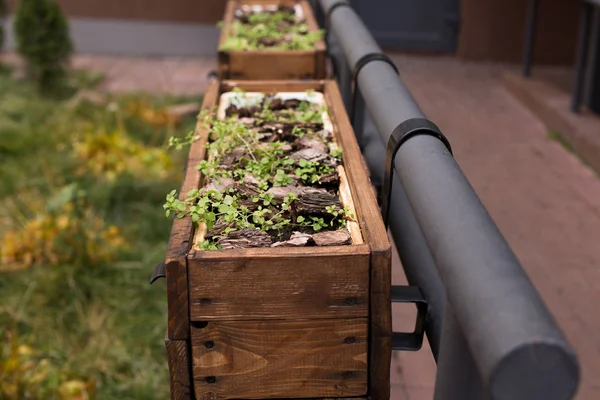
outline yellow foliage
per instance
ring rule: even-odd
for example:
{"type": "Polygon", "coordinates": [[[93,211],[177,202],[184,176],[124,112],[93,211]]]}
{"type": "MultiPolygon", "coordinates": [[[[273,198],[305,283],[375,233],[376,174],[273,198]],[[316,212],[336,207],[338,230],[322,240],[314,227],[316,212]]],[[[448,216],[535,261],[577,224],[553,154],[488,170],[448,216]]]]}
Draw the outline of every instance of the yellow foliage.
{"type": "Polygon", "coordinates": [[[155,177],[163,179],[168,175],[172,162],[164,149],[147,147],[128,137],[125,132],[117,132],[108,133],[104,132],[87,134],[81,142],[75,143],[74,148],[76,154],[83,163],[79,173],[90,172],[96,176],[103,176],[112,181],[120,174],[126,171],[138,176],[155,177]]]}
{"type": "Polygon", "coordinates": [[[67,380],[64,373],[46,357],[42,354],[23,344],[19,344],[10,332],[5,332],[0,345],[0,393],[0,399],[13,400],[56,398],[63,400],[92,400],[97,385],[93,379],[86,382],[79,380],[67,380]]]}
{"type": "Polygon", "coordinates": [[[107,226],[101,218],[95,215],[91,209],[82,210],[80,216],[72,203],[68,203],[57,213],[41,213],[36,217],[27,221],[21,228],[6,232],[0,243],[0,253],[1,259],[0,270],[10,270],[26,268],[34,264],[56,264],[66,262],[78,261],[84,258],[93,263],[112,260],[117,250],[125,247],[125,242],[118,228],[112,225],[107,226]]]}
{"type": "Polygon", "coordinates": [[[136,117],[145,122],[156,127],[162,127],[173,126],[179,122],[179,119],[175,116],[168,113],[165,109],[152,107],[148,101],[144,99],[135,99],[137,100],[132,100],[126,103],[125,108],[126,112],[135,117],[136,117]]]}

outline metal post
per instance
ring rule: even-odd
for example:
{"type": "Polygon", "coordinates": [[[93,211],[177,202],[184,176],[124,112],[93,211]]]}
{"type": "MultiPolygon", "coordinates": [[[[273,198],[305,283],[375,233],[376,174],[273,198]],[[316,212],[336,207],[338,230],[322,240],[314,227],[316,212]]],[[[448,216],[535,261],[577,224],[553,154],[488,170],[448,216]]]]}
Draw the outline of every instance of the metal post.
{"type": "Polygon", "coordinates": [[[527,22],[525,38],[523,74],[524,77],[530,77],[531,73],[531,67],[533,54],[534,50],[536,33],[539,4],[539,0],[530,0],[528,6],[527,22]]]}
{"type": "MultiPolygon", "coordinates": [[[[442,331],[442,323],[446,300],[446,294],[430,251],[400,182],[396,178],[392,187],[392,197],[394,201],[394,206],[390,211],[389,228],[397,248],[407,280],[412,285],[419,286],[429,306],[429,311],[425,329],[434,358],[437,359],[442,331]]],[[[384,165],[383,165],[385,150],[373,126],[366,125],[363,146],[363,155],[372,174],[371,178],[374,183],[383,181],[384,165]]]]}
{"type": "Polygon", "coordinates": [[[364,134],[365,124],[366,126],[369,122],[372,126],[370,115],[366,112],[364,100],[361,95],[359,90],[357,89],[356,95],[356,100],[352,124],[357,139],[361,144],[361,139],[364,134]]]}
{"type": "Polygon", "coordinates": [[[438,356],[436,380],[434,395],[434,400],[480,400],[489,399],[489,395],[486,392],[478,370],[465,338],[464,334],[456,319],[453,311],[450,307],[446,307],[444,318],[444,323],[439,356],[438,356]]]}
{"type": "Polygon", "coordinates": [[[593,8],[587,1],[582,1],[581,8],[580,25],[577,48],[577,56],[575,68],[575,75],[573,89],[573,95],[571,107],[571,111],[575,113],[579,113],[580,109],[583,85],[585,74],[585,69],[589,44],[589,38],[590,24],[593,8]]]}

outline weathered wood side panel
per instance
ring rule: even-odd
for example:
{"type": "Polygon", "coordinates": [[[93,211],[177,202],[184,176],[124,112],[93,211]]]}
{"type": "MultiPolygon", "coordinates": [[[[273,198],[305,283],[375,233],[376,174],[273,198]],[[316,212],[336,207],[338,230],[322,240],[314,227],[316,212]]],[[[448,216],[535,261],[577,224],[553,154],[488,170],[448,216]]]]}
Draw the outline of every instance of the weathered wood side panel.
{"type": "MultiPolygon", "coordinates": [[[[166,264],[167,293],[168,307],[168,339],[189,339],[189,317],[187,263],[186,255],[191,246],[193,230],[191,218],[187,217],[180,219],[174,219],[165,260],[166,264]]],[[[194,161],[203,159],[208,135],[208,131],[199,120],[195,132],[201,138],[191,146],[183,182],[180,192],[180,199],[184,199],[187,191],[198,186],[201,178],[200,172],[189,166],[191,164],[195,165],[194,161]]],[[[218,93],[219,87],[217,83],[213,82],[207,91],[202,106],[202,110],[209,110],[214,108],[218,93]]]]}
{"type": "Polygon", "coordinates": [[[193,400],[193,393],[191,381],[190,347],[187,340],[171,340],[165,337],[165,345],[167,350],[167,354],[170,377],[170,388],[171,400],[193,400]]]}
{"type": "Polygon", "coordinates": [[[241,80],[226,80],[221,82],[221,92],[231,91],[235,88],[239,88],[245,91],[252,92],[264,92],[268,93],[281,92],[302,92],[310,89],[319,91],[324,90],[325,80],[298,81],[259,80],[253,81],[241,80]]]}
{"type": "Polygon", "coordinates": [[[316,51],[292,50],[268,51],[270,50],[250,50],[248,51],[234,51],[228,52],[226,57],[228,61],[228,73],[226,78],[231,79],[249,79],[254,80],[267,79],[311,79],[316,77],[316,51]]]}
{"type": "Polygon", "coordinates": [[[334,126],[336,130],[344,151],[344,158],[348,176],[365,242],[370,244],[371,252],[370,307],[370,318],[369,399],[374,400],[388,400],[390,395],[391,336],[392,329],[391,310],[391,247],[370,180],[367,174],[368,170],[356,141],[353,136],[353,131],[345,110],[337,85],[332,82],[326,82],[326,93],[330,112],[336,122],[334,126]]]}
{"type": "Polygon", "coordinates": [[[217,252],[197,252],[189,257],[190,305],[191,319],[197,321],[220,320],[245,320],[269,318],[291,319],[368,317],[369,311],[369,248],[366,244],[325,248],[289,248],[225,250],[217,252]]]}
{"type": "Polygon", "coordinates": [[[194,386],[197,399],[213,397],[226,399],[310,398],[362,396],[367,393],[367,318],[335,320],[212,322],[202,329],[192,328],[192,345],[194,386]]]}

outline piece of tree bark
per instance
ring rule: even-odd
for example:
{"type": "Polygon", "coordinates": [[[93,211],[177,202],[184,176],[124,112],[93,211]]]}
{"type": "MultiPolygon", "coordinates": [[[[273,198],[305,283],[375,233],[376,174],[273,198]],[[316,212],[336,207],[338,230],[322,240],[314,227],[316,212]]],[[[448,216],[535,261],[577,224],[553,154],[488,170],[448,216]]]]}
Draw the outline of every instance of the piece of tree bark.
{"type": "Polygon", "coordinates": [[[235,187],[236,183],[233,179],[229,178],[218,178],[210,181],[205,187],[206,190],[213,190],[218,192],[222,192],[228,189],[235,187]]]}
{"type": "Polygon", "coordinates": [[[246,153],[248,149],[244,146],[239,146],[235,148],[230,152],[224,156],[222,163],[222,165],[231,166],[235,163],[239,161],[246,153]]]}
{"type": "Polygon", "coordinates": [[[334,173],[323,175],[319,178],[318,183],[322,185],[332,186],[335,185],[339,185],[340,179],[339,175],[336,170],[334,173]]]}
{"type": "Polygon", "coordinates": [[[290,154],[290,158],[291,158],[297,161],[301,159],[311,162],[322,162],[328,165],[337,165],[337,159],[334,158],[327,153],[314,148],[306,148],[290,154]]]}
{"type": "Polygon", "coordinates": [[[326,231],[313,234],[312,238],[317,246],[329,246],[346,245],[351,243],[351,239],[350,234],[347,229],[341,229],[334,231],[326,231]]]}
{"type": "Polygon", "coordinates": [[[272,244],[272,240],[269,234],[258,229],[247,228],[243,230],[231,232],[228,236],[220,238],[217,242],[225,249],[248,248],[253,247],[268,247],[272,244]]]}
{"type": "Polygon", "coordinates": [[[323,214],[327,212],[325,207],[334,206],[336,211],[342,207],[338,195],[331,193],[324,189],[316,188],[310,188],[306,187],[299,194],[299,198],[295,205],[296,209],[299,213],[314,214],[323,214]]]}
{"type": "Polygon", "coordinates": [[[285,241],[277,242],[272,244],[271,247],[303,247],[308,245],[312,240],[312,235],[306,234],[299,232],[294,232],[291,236],[289,240],[285,241]]]}
{"type": "Polygon", "coordinates": [[[215,236],[219,235],[226,229],[230,227],[233,227],[235,223],[234,221],[228,222],[223,219],[224,218],[219,218],[219,219],[214,225],[211,230],[207,232],[204,236],[204,239],[210,239],[214,237],[215,236]]]}
{"type": "Polygon", "coordinates": [[[255,196],[260,193],[259,187],[259,181],[255,177],[250,174],[245,174],[244,178],[242,183],[236,183],[236,189],[241,193],[249,197],[255,196]]]}
{"type": "Polygon", "coordinates": [[[304,136],[296,141],[294,144],[299,150],[308,148],[312,148],[320,151],[324,153],[328,153],[328,148],[327,144],[320,140],[308,136],[304,136]]]}
{"type": "Polygon", "coordinates": [[[282,202],[289,193],[293,193],[297,195],[304,188],[296,186],[284,186],[282,187],[273,187],[266,191],[266,195],[267,194],[273,195],[273,199],[278,202],[282,202]]]}

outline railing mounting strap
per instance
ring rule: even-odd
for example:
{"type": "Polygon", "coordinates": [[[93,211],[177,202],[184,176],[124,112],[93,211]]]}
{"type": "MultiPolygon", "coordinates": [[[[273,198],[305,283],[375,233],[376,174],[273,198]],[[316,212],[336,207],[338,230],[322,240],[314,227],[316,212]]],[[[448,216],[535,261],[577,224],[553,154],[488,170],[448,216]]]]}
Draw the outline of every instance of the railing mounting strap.
{"type": "Polygon", "coordinates": [[[373,61],[381,61],[385,62],[390,65],[397,74],[399,74],[399,71],[394,63],[385,53],[375,52],[366,54],[359,59],[354,66],[352,73],[351,86],[352,99],[350,113],[350,121],[354,127],[355,121],[355,114],[357,97],[358,93],[357,87],[358,81],[357,83],[358,76],[363,67],[364,67],[369,63],[373,61]]]}
{"type": "Polygon", "coordinates": [[[403,122],[395,128],[389,138],[386,153],[386,158],[384,180],[380,199],[381,201],[381,209],[383,221],[387,229],[388,226],[389,212],[393,173],[394,169],[394,158],[401,145],[411,138],[420,135],[427,135],[435,137],[442,142],[452,155],[451,145],[448,140],[434,123],[424,118],[412,118],[403,122]]]}
{"type": "Polygon", "coordinates": [[[330,22],[331,17],[333,12],[336,8],[345,6],[346,7],[352,7],[350,6],[352,5],[345,1],[341,1],[341,2],[336,3],[331,6],[326,13],[324,17],[324,28],[327,34],[329,32],[330,22]]]}
{"type": "Polygon", "coordinates": [[[154,283],[157,280],[161,278],[166,278],[166,265],[164,261],[159,263],[154,267],[154,268],[150,282],[150,284],[154,283]]]}

